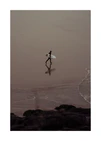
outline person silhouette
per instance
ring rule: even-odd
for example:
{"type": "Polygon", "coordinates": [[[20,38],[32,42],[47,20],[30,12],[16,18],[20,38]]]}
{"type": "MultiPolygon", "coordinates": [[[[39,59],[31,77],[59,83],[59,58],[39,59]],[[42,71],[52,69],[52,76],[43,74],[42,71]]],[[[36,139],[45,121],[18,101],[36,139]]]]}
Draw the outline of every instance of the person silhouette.
{"type": "Polygon", "coordinates": [[[52,51],[51,51],[47,54],[45,55],[49,58],[45,61],[46,65],[47,63],[50,59],[50,64],[52,64],[51,57],[52,51]]]}

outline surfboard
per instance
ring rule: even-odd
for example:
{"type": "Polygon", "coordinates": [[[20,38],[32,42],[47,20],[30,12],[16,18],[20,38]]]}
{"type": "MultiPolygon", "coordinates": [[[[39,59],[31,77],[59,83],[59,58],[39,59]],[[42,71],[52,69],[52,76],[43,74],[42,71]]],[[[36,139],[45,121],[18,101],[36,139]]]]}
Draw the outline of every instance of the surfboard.
{"type": "Polygon", "coordinates": [[[52,59],[56,59],[56,56],[52,55],[51,56],[52,59]]]}
{"type": "MultiPolygon", "coordinates": [[[[51,57],[52,59],[56,59],[56,56],[51,54],[51,57]]],[[[48,54],[47,54],[48,58],[50,55],[48,54]]]]}

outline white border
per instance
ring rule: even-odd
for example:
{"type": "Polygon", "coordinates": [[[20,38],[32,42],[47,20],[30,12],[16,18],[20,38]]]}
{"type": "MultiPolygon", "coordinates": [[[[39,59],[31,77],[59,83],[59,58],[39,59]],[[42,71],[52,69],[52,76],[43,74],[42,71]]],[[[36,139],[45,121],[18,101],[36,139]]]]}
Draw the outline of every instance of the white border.
{"type": "Polygon", "coordinates": [[[1,139],[5,141],[5,140],[16,141],[22,140],[26,141],[31,139],[34,140],[51,140],[62,140],[66,139],[69,140],[73,140],[73,141],[77,139],[78,141],[93,140],[91,139],[97,140],[101,140],[100,130],[101,130],[100,126],[101,116],[100,107],[101,94],[100,90],[101,84],[100,79],[101,81],[101,69],[100,65],[101,55],[101,39],[100,35],[101,31],[101,25],[100,16],[101,18],[100,11],[100,1],[96,0],[97,1],[87,0],[83,0],[85,1],[79,0],[61,0],[63,1],[55,0],[35,0],[29,1],[21,0],[12,0],[6,1],[8,0],[3,0],[0,4],[1,5],[0,10],[0,29],[1,27],[0,34],[1,39],[0,52],[0,60],[2,65],[0,68],[0,80],[1,96],[0,107],[1,109],[0,114],[1,112],[0,119],[1,123],[0,124],[0,133],[1,139]],[[9,108],[10,102],[10,47],[10,28],[9,30],[10,24],[10,10],[51,10],[91,10],[92,20],[92,32],[91,53],[92,55],[91,60],[92,58],[91,65],[91,71],[92,79],[91,77],[92,83],[92,94],[91,92],[92,101],[91,106],[92,104],[92,131],[90,132],[11,132],[9,131],[10,111],[10,106],[9,108]]]}

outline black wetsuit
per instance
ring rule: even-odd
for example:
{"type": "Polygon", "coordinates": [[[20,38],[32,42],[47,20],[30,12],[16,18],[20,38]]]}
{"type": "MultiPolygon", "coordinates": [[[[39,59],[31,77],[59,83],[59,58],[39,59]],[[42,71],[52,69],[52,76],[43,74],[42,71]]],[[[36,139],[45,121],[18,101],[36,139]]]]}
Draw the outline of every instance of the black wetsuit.
{"type": "Polygon", "coordinates": [[[46,59],[46,64],[49,59],[51,64],[52,64],[51,57],[51,55],[52,51],[50,51],[49,54],[49,56],[47,60],[46,59]]]}

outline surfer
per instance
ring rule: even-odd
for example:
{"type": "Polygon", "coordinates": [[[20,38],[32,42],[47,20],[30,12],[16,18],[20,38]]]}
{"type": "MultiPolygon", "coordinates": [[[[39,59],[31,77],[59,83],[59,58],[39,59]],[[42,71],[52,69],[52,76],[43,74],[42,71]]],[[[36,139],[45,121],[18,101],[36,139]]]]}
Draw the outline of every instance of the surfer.
{"type": "Polygon", "coordinates": [[[45,55],[49,57],[48,58],[45,62],[46,64],[50,59],[50,64],[52,64],[51,57],[52,51],[51,51],[47,54],[45,55]]]}

